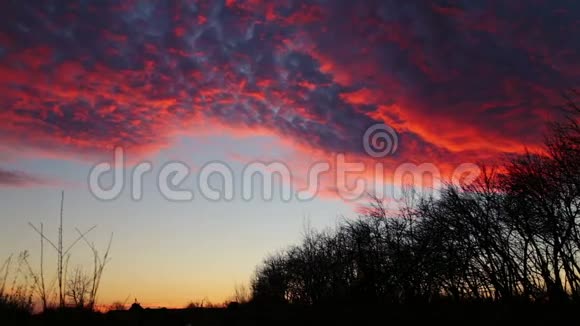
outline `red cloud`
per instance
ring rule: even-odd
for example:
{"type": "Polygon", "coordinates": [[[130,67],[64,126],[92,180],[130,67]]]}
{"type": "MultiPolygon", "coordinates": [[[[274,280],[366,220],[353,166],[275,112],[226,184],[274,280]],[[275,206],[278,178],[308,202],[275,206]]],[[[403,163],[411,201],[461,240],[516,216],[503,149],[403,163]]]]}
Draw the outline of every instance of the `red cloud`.
{"type": "Polygon", "coordinates": [[[246,1],[166,3],[127,3],[113,8],[104,3],[86,7],[71,4],[53,12],[37,9],[33,19],[20,7],[5,5],[0,40],[0,134],[6,145],[97,155],[121,145],[143,154],[168,146],[175,135],[225,127],[243,134],[262,133],[278,135],[302,151],[313,151],[322,157],[340,151],[362,160],[368,160],[361,146],[361,136],[371,124],[383,122],[395,127],[401,135],[400,151],[388,163],[430,161],[447,167],[459,162],[485,159],[540,146],[543,122],[552,115],[562,89],[577,86],[580,69],[574,55],[579,43],[568,36],[578,29],[575,7],[563,10],[548,2],[538,2],[526,9],[510,3],[499,9],[493,5],[451,7],[439,2],[414,5],[387,1],[314,4],[307,1],[269,2],[255,0],[246,1]],[[543,16],[546,22],[530,19],[528,9],[543,16]],[[558,19],[558,28],[546,23],[558,19]]]}

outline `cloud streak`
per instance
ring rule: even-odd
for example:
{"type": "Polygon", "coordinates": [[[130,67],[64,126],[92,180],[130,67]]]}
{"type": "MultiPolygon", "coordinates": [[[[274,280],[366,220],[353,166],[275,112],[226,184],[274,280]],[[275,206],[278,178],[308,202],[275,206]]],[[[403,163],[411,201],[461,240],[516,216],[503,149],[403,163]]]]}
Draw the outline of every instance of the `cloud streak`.
{"type": "Polygon", "coordinates": [[[12,170],[6,170],[0,168],[0,186],[17,187],[21,187],[35,185],[42,185],[48,182],[42,178],[28,174],[24,172],[12,170]]]}

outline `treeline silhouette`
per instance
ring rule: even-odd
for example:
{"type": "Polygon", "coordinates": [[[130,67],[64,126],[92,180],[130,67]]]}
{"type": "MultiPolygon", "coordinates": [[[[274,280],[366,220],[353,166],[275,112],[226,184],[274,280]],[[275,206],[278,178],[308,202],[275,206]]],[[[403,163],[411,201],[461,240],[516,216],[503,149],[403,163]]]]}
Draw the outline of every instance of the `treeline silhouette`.
{"type": "Polygon", "coordinates": [[[454,302],[545,302],[556,303],[580,301],[580,129],[578,123],[580,107],[567,97],[567,116],[564,122],[550,123],[544,151],[509,157],[499,166],[482,168],[482,173],[475,182],[460,187],[448,185],[434,196],[422,197],[411,189],[407,189],[406,206],[394,213],[389,211],[379,198],[374,198],[370,207],[359,219],[345,221],[333,231],[307,232],[301,244],[270,256],[258,267],[252,282],[253,302],[274,303],[291,303],[309,305],[345,303],[370,304],[454,302]]]}

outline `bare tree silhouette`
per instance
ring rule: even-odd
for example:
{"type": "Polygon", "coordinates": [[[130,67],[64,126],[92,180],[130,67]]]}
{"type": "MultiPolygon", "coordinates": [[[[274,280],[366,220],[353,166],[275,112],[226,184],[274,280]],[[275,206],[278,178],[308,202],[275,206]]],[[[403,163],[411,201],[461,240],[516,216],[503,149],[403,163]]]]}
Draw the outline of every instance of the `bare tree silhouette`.
{"type": "Polygon", "coordinates": [[[503,166],[483,167],[483,172],[473,184],[460,186],[448,185],[434,197],[420,197],[411,189],[407,189],[404,205],[398,212],[390,213],[378,197],[371,197],[371,204],[358,219],[345,222],[333,231],[307,233],[299,246],[292,247],[268,258],[257,268],[252,284],[253,299],[257,301],[286,302],[313,305],[332,302],[401,303],[432,302],[437,300],[511,302],[553,302],[578,301],[580,294],[580,131],[579,122],[580,108],[575,100],[579,94],[572,90],[566,98],[566,120],[550,124],[544,151],[536,153],[530,152],[508,159],[503,166]]]}

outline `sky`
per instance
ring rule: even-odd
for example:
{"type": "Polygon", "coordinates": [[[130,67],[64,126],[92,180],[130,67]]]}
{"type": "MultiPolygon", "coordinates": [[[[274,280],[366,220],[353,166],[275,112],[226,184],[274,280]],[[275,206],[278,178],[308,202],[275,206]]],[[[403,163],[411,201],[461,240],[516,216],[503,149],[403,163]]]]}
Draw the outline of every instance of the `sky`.
{"type": "MultiPolygon", "coordinates": [[[[250,0],[204,1],[43,1],[7,0],[0,3],[0,259],[27,248],[36,263],[39,240],[27,223],[43,224],[54,239],[60,208],[60,192],[64,189],[65,244],[75,240],[75,227],[86,229],[98,225],[88,236],[104,248],[110,233],[114,233],[111,257],[102,281],[100,301],[104,303],[135,298],[149,306],[181,306],[192,300],[224,301],[238,284],[247,284],[255,268],[264,257],[298,241],[306,228],[324,229],[354,216],[365,198],[345,199],[337,182],[340,157],[363,164],[357,177],[375,182],[377,162],[384,168],[379,181],[393,190],[397,185],[397,168],[405,164],[429,164],[440,172],[441,179],[452,179],[460,166],[495,162],[528,149],[540,151],[547,121],[561,118],[562,92],[580,85],[579,39],[580,5],[575,1],[442,1],[250,0]],[[273,199],[267,200],[259,183],[249,185],[249,198],[244,197],[246,167],[259,163],[281,162],[292,173],[289,182],[276,178],[273,199]],[[234,190],[231,198],[211,199],[198,187],[203,170],[216,161],[231,170],[234,190]],[[101,162],[114,162],[115,147],[124,150],[123,178],[114,181],[111,172],[101,177],[102,189],[121,181],[123,188],[111,200],[97,196],[91,184],[91,170],[101,162]],[[316,180],[316,192],[306,200],[294,196],[286,201],[277,185],[292,187],[293,194],[311,184],[310,173],[316,162],[328,162],[328,172],[316,180]],[[185,178],[163,189],[158,178],[170,162],[188,167],[185,178]],[[149,162],[152,170],[143,175],[140,200],[134,197],[133,171],[143,162],[149,162]],[[383,139],[378,141],[367,134],[375,126],[383,126],[383,139]],[[168,192],[189,190],[194,198],[178,200],[168,192]],[[386,155],[373,155],[365,145],[388,149],[386,155]]],[[[86,247],[79,243],[73,253],[74,265],[90,266],[86,247]]],[[[224,182],[214,175],[208,179],[212,189],[225,190],[224,182]]],[[[352,177],[345,184],[355,186],[352,177]]]]}

